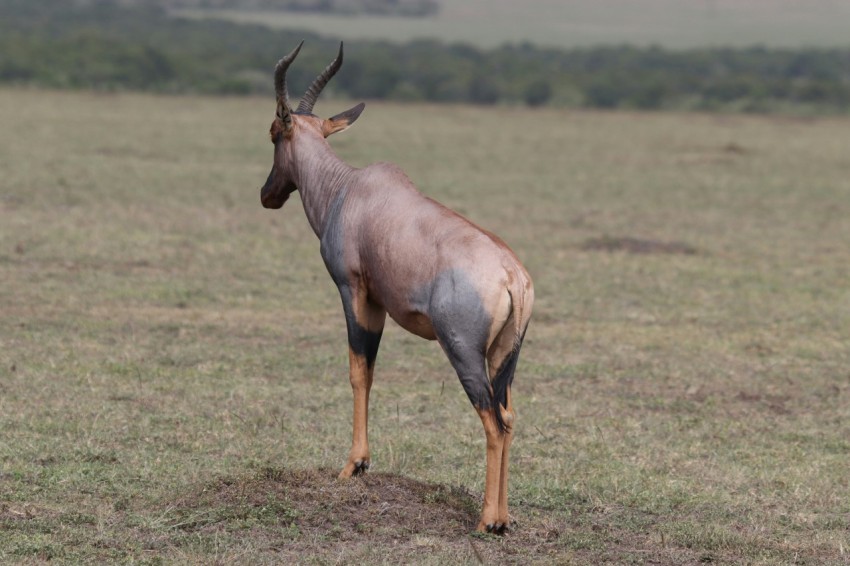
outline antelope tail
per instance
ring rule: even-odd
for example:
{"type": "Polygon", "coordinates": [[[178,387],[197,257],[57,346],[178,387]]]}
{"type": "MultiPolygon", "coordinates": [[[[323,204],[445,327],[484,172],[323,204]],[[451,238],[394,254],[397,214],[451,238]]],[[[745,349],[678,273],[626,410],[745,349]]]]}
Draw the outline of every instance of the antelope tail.
{"type": "Polygon", "coordinates": [[[533,299],[533,291],[528,280],[523,274],[516,283],[507,289],[511,300],[511,316],[513,323],[514,340],[512,349],[499,368],[493,381],[493,407],[495,419],[500,430],[503,434],[509,432],[510,426],[502,419],[501,407],[507,408],[507,395],[512,383],[525,333],[531,314],[530,310],[533,299]]]}

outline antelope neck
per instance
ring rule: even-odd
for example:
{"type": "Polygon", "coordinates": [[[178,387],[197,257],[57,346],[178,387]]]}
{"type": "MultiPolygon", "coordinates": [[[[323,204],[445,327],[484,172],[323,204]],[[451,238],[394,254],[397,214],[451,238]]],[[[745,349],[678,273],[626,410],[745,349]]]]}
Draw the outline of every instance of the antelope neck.
{"type": "Polygon", "coordinates": [[[314,139],[311,135],[297,141],[304,143],[297,148],[293,147],[293,154],[295,180],[309,223],[316,234],[320,239],[326,230],[328,211],[339,193],[348,186],[356,169],[338,158],[324,139],[314,139]]]}

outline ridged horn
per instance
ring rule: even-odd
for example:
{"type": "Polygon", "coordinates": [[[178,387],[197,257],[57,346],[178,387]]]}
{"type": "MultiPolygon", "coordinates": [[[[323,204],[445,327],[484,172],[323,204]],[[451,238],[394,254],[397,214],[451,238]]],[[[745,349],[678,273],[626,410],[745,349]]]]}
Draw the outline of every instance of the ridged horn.
{"type": "Polygon", "coordinates": [[[318,97],[328,82],[337,72],[341,66],[343,61],[343,43],[341,42],[337,57],[328,66],[314,81],[309,88],[300,102],[296,112],[301,113],[312,113],[313,107],[316,102],[318,97]]]}
{"type": "Polygon", "coordinates": [[[280,59],[276,66],[274,78],[275,90],[279,108],[282,101],[288,108],[289,104],[289,97],[286,82],[286,73],[288,68],[299,53],[304,42],[303,39],[296,48],[291,53],[280,59]]]}

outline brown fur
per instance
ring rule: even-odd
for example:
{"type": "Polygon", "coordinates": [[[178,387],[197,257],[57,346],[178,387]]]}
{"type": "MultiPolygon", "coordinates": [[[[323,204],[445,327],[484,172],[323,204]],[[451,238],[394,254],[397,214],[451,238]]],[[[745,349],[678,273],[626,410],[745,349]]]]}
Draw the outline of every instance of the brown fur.
{"type": "Polygon", "coordinates": [[[298,189],[309,223],[322,242],[322,253],[332,277],[338,284],[348,319],[350,348],[350,378],[354,395],[353,441],[349,459],[339,476],[346,477],[363,471],[370,465],[367,433],[369,392],[372,384],[372,362],[362,348],[376,350],[387,314],[407,331],[430,340],[440,339],[465,388],[481,385],[470,380],[468,361],[481,357],[483,376],[493,405],[482,404],[478,409],[487,439],[487,468],[484,505],[478,529],[502,533],[508,524],[507,497],[508,456],[515,420],[510,387],[520,345],[531,316],[534,294],[530,276],[509,247],[501,239],[439,203],[421,194],[402,170],[392,164],[379,163],[357,170],[336,157],[325,138],[349,127],[364,109],[362,104],[326,120],[310,114],[296,114],[284,107],[292,125],[288,128],[276,118],[269,131],[276,146],[274,166],[260,195],[264,206],[278,209],[292,191],[298,189]],[[445,334],[447,321],[486,314],[487,326],[472,329],[470,335],[445,334]],[[463,341],[480,333],[483,346],[463,341]],[[503,402],[493,396],[499,387],[504,395],[503,402]]]}

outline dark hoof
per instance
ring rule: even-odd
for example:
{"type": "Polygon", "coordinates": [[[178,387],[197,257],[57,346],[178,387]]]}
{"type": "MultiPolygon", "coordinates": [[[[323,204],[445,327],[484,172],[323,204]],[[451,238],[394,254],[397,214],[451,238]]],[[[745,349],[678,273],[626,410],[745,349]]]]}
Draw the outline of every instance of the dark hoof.
{"type": "Polygon", "coordinates": [[[359,476],[367,472],[370,466],[370,461],[361,461],[355,462],[354,469],[351,476],[359,476]]]}
{"type": "Polygon", "coordinates": [[[486,529],[488,533],[503,536],[506,532],[508,527],[506,523],[497,523],[495,524],[490,524],[486,525],[486,529]]]}

